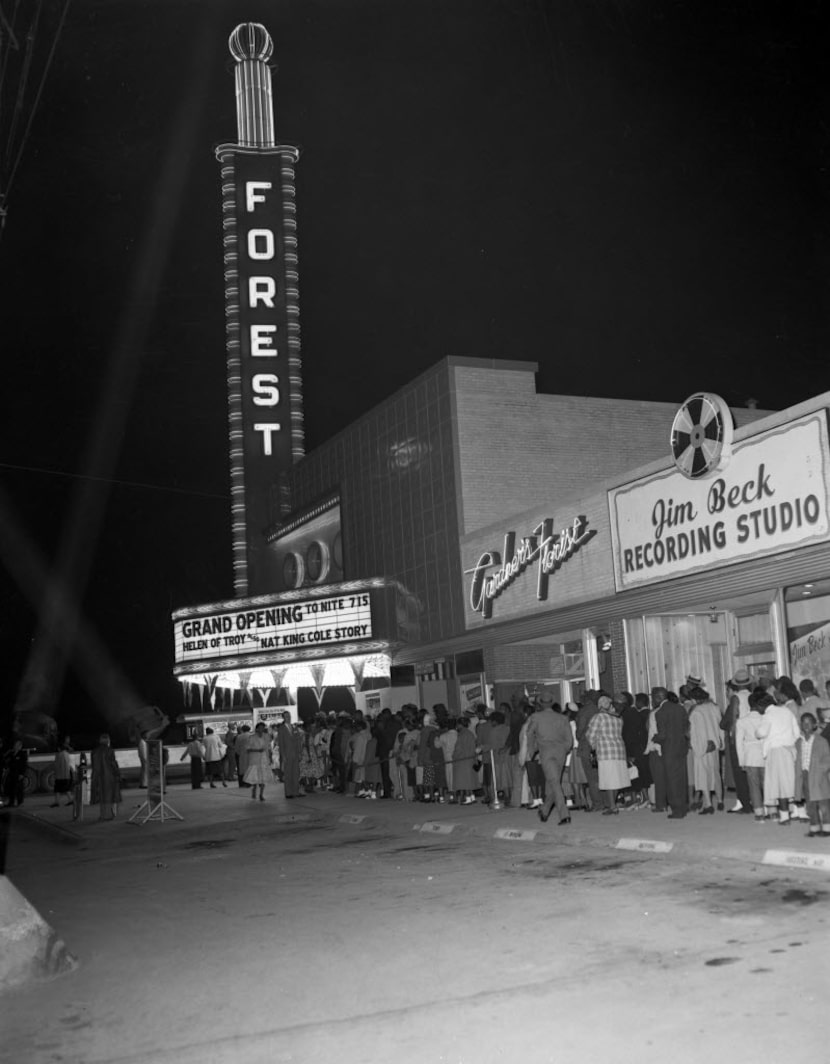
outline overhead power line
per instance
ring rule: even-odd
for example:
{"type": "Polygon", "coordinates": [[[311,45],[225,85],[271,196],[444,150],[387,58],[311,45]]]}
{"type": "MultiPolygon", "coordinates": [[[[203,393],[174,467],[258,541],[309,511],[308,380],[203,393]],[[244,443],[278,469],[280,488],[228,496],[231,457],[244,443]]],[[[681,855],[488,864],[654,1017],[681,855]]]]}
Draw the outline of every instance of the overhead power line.
{"type": "Polygon", "coordinates": [[[0,462],[0,468],[4,469],[62,477],[69,479],[104,483],[112,485],[178,494],[196,497],[216,499],[228,502],[230,495],[198,491],[193,489],[184,488],[119,479],[88,475],[61,470],[9,463],[0,462]]]}

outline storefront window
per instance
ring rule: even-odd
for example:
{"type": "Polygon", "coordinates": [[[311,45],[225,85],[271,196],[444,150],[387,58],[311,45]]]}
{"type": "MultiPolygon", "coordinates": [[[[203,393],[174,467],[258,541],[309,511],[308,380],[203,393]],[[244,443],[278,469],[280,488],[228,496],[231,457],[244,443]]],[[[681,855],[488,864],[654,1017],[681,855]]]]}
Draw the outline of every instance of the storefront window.
{"type": "Polygon", "coordinates": [[[786,622],[792,677],[797,684],[804,679],[812,680],[818,692],[824,696],[826,692],[826,684],[830,677],[830,581],[817,581],[786,588],[785,597],[786,622]]]}
{"type": "Polygon", "coordinates": [[[565,639],[561,636],[488,648],[485,669],[489,677],[493,677],[493,699],[496,705],[502,702],[511,703],[533,695],[543,685],[562,706],[569,700],[580,701],[585,689],[585,654],[583,638],[567,638],[577,633],[563,633],[565,639]]]}
{"type": "Polygon", "coordinates": [[[712,611],[698,614],[674,614],[628,619],[625,623],[629,688],[632,692],[647,692],[654,686],[660,685],[674,691],[684,684],[689,673],[700,676],[707,690],[717,699],[722,697],[731,668],[728,647],[726,615],[721,612],[712,611]]]}
{"type": "MultiPolygon", "coordinates": [[[[631,692],[647,691],[658,685],[677,692],[690,675],[701,678],[705,688],[717,704],[724,704],[727,697],[726,684],[738,669],[746,669],[754,681],[776,676],[788,671],[788,657],[784,630],[782,593],[773,588],[761,593],[724,600],[692,612],[630,618],[625,621],[626,667],[631,692]]],[[[830,584],[828,580],[824,607],[814,609],[809,619],[803,618],[807,628],[830,621],[830,584]]],[[[799,598],[796,608],[804,609],[799,598]]],[[[795,595],[787,595],[795,602],[795,595]]]]}
{"type": "Polygon", "coordinates": [[[735,657],[739,665],[745,668],[756,682],[764,678],[773,678],[777,673],[773,638],[772,619],[769,608],[752,612],[737,613],[734,620],[735,640],[735,657]]]}

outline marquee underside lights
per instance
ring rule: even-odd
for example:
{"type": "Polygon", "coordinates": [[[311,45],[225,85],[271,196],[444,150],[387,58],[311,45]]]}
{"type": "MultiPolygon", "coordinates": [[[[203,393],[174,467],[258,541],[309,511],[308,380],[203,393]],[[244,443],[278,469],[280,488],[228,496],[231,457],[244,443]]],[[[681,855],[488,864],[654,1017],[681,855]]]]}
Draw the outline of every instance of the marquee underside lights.
{"type": "Polygon", "coordinates": [[[352,654],[342,657],[296,662],[274,669],[233,670],[229,669],[216,673],[197,673],[179,676],[180,681],[192,685],[215,688],[227,691],[272,691],[284,688],[295,690],[299,687],[310,687],[355,686],[361,678],[390,677],[391,659],[388,654],[373,654],[368,656],[352,654]]]}

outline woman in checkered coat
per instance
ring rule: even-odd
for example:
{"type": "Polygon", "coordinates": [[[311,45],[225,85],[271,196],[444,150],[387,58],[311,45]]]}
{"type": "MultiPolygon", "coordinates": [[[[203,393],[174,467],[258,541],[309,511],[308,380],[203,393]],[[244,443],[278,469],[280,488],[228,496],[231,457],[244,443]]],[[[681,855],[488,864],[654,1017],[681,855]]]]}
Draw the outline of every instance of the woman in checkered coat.
{"type": "Polygon", "coordinates": [[[586,737],[591,747],[596,753],[600,788],[604,804],[603,815],[617,814],[615,798],[617,790],[628,788],[630,784],[625,746],[622,735],[622,719],[617,715],[610,696],[602,695],[598,699],[598,712],[589,722],[586,737]]]}

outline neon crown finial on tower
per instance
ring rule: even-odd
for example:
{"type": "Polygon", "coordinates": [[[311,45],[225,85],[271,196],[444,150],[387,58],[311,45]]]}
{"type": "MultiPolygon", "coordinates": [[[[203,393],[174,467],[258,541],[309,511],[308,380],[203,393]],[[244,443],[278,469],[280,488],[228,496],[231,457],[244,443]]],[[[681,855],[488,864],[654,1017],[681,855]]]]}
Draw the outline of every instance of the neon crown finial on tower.
{"type": "Polygon", "coordinates": [[[228,41],[229,50],[236,64],[235,71],[238,137],[240,145],[250,147],[270,147],[275,145],[271,72],[267,64],[273,53],[273,40],[265,27],[257,23],[242,23],[233,30],[228,41]]]}

